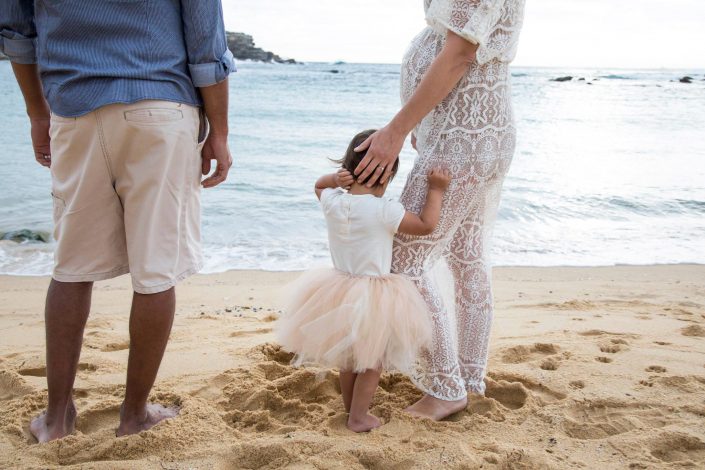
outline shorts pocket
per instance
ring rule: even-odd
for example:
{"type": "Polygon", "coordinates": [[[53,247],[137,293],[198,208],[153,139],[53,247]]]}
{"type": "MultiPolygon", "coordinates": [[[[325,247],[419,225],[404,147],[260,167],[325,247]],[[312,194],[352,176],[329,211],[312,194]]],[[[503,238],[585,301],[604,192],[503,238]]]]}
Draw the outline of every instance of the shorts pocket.
{"type": "Polygon", "coordinates": [[[126,121],[135,123],[146,124],[159,124],[172,122],[181,120],[184,118],[182,110],[178,109],[160,108],[143,108],[124,112],[124,117],[126,121]]]}
{"type": "Polygon", "coordinates": [[[210,132],[210,128],[208,120],[204,113],[201,109],[199,112],[199,128],[197,138],[197,149],[200,156],[200,153],[210,132]]]}
{"type": "Polygon", "coordinates": [[[55,225],[57,225],[62,217],[64,213],[66,208],[66,204],[64,200],[56,195],[56,194],[52,192],[53,208],[53,217],[55,225]]]}

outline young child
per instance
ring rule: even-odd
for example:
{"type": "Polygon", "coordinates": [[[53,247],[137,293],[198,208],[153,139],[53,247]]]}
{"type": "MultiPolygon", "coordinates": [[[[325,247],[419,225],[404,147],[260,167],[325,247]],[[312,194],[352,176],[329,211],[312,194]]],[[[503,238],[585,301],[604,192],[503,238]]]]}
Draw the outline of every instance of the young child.
{"type": "MultiPolygon", "coordinates": [[[[380,420],[368,412],[383,369],[408,371],[415,361],[418,350],[430,343],[431,333],[430,316],[424,301],[411,281],[399,275],[390,274],[393,238],[397,231],[417,235],[428,235],[434,230],[439,220],[442,197],[450,182],[448,171],[433,169],[428,176],[428,192],[425,205],[420,215],[405,211],[400,203],[382,198],[389,182],[367,188],[364,181],[355,181],[354,170],[367,153],[353,151],[375,131],[367,130],[355,136],[349,146],[337,173],[322,176],[315,185],[315,192],[321,203],[328,229],[330,251],[335,268],[313,270],[304,274],[293,284],[277,329],[278,342],[286,349],[297,354],[293,363],[298,365],[311,362],[339,368],[341,388],[345,409],[349,414],[347,425],[354,432],[365,432],[380,426],[380,420]]],[[[394,165],[395,174],[399,163],[398,158],[394,165]]]]}

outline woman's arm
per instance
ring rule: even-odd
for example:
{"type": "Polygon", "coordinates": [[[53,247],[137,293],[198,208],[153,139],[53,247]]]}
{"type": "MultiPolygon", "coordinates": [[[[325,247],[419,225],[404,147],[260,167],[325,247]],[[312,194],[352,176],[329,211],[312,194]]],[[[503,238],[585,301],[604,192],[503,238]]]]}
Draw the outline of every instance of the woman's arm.
{"type": "Polygon", "coordinates": [[[425,204],[420,215],[407,211],[397,231],[407,234],[419,236],[423,236],[431,234],[435,229],[439,221],[443,195],[447,188],[450,182],[450,175],[448,171],[436,168],[431,171],[428,176],[428,191],[425,204]]]}
{"type": "Polygon", "coordinates": [[[322,191],[329,188],[336,188],[341,187],[346,189],[350,187],[354,181],[354,179],[350,172],[341,168],[335,173],[324,175],[319,178],[315,184],[315,190],[316,196],[320,199],[322,191]]]}
{"type": "Polygon", "coordinates": [[[406,137],[422,119],[436,107],[455,87],[468,70],[475,57],[478,46],[448,30],[444,47],[433,62],[416,90],[408,102],[387,125],[371,136],[355,150],[360,151],[368,149],[366,156],[356,168],[355,173],[362,180],[374,172],[367,183],[370,188],[379,180],[383,183],[390,177],[394,162],[400,152],[406,137]]]}

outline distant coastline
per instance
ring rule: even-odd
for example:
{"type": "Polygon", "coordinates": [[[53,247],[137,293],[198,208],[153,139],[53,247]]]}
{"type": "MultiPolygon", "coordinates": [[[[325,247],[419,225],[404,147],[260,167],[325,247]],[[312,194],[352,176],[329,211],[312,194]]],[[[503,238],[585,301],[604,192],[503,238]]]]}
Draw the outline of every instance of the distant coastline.
{"type": "MultiPolygon", "coordinates": [[[[265,50],[256,46],[254,39],[251,35],[239,32],[226,32],[227,42],[229,48],[237,60],[247,60],[268,63],[293,64],[298,64],[297,60],[290,58],[284,58],[273,52],[265,50]]],[[[0,60],[7,60],[8,58],[0,52],[0,60]]]]}

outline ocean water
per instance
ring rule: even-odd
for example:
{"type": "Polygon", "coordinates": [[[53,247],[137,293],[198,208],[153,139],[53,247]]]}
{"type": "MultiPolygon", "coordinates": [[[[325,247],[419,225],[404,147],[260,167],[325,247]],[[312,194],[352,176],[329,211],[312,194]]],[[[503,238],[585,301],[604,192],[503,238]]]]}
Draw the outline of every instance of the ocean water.
{"type": "MultiPolygon", "coordinates": [[[[514,68],[513,90],[519,135],[517,151],[507,180],[497,223],[492,259],[495,265],[600,265],[668,263],[705,263],[705,71],[635,71],[514,68]],[[566,74],[588,79],[557,84],[548,79],[566,74]],[[692,84],[679,84],[676,79],[687,74],[696,78],[692,84]]],[[[384,125],[398,109],[399,65],[336,64],[278,65],[243,63],[231,80],[231,145],[235,160],[229,182],[203,193],[203,243],[206,273],[235,269],[297,270],[328,261],[325,225],[311,188],[319,175],[333,170],[327,158],[340,156],[356,131],[384,125]]],[[[0,233],[24,229],[47,234],[52,231],[49,171],[34,162],[22,101],[7,61],[0,63],[0,108],[3,116],[0,131],[0,233]]],[[[25,275],[51,272],[53,243],[0,241],[0,273],[25,275]]],[[[397,198],[415,155],[409,144],[403,149],[401,171],[387,193],[397,198]]]]}

